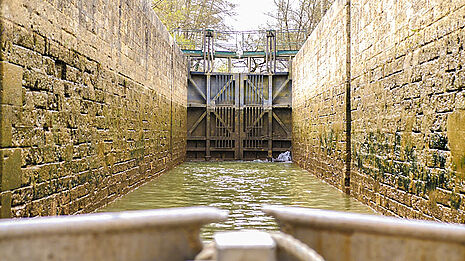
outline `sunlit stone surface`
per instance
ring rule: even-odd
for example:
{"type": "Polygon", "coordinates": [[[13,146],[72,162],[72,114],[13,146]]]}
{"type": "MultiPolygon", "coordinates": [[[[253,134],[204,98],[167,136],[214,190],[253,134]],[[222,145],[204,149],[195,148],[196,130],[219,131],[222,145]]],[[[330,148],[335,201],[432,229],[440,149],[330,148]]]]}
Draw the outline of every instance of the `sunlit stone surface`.
{"type": "Polygon", "coordinates": [[[216,243],[217,255],[217,261],[276,261],[276,244],[268,233],[264,232],[249,230],[250,231],[228,232],[224,232],[216,233],[214,237],[214,242],[216,243]]]}

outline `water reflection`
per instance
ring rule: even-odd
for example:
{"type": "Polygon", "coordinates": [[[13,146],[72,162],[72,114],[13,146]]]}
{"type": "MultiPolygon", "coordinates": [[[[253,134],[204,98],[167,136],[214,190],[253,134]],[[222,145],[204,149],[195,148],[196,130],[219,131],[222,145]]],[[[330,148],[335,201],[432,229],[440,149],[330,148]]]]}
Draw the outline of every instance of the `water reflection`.
{"type": "Polygon", "coordinates": [[[260,211],[262,204],[273,204],[308,207],[362,213],[374,213],[369,208],[319,180],[305,171],[293,164],[285,163],[232,162],[193,162],[182,164],[159,178],[141,187],[109,205],[100,211],[117,211],[196,206],[212,206],[230,211],[229,219],[224,222],[207,226],[203,231],[203,239],[211,239],[212,233],[218,230],[258,229],[269,230],[276,230],[277,226],[273,219],[260,211]]]}

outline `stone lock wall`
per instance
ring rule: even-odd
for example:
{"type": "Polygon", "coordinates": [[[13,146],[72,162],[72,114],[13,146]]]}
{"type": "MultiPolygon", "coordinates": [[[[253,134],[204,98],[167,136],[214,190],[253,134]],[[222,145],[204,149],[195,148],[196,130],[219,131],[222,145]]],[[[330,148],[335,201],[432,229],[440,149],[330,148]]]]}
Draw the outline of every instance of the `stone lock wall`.
{"type": "Polygon", "coordinates": [[[84,213],[94,210],[184,160],[186,148],[187,90],[187,66],[185,58],[151,8],[151,1],[121,0],[5,0],[0,2],[1,47],[0,60],[1,99],[0,116],[0,191],[1,217],[19,217],[84,213]]]}
{"type": "Polygon", "coordinates": [[[367,203],[383,213],[413,218],[431,219],[465,223],[465,199],[463,194],[465,190],[465,94],[465,1],[450,0],[432,1],[379,1],[353,0],[352,5],[352,81],[353,153],[353,193],[367,203]]]}
{"type": "Polygon", "coordinates": [[[347,47],[348,39],[346,32],[348,19],[347,4],[345,0],[336,0],[332,6],[306,42],[293,62],[293,112],[292,116],[293,126],[292,138],[293,156],[294,161],[308,170],[314,175],[324,178],[337,187],[343,188],[343,178],[346,172],[347,162],[347,146],[346,115],[345,111],[346,105],[346,83],[348,75],[347,57],[348,53],[347,47]]]}
{"type": "MultiPolygon", "coordinates": [[[[350,169],[325,173],[322,177],[343,188],[344,175],[350,176],[350,193],[383,214],[413,218],[465,223],[465,121],[465,0],[449,0],[427,1],[419,0],[385,1],[351,0],[345,8],[336,2],[334,9],[348,8],[350,29],[345,32],[350,41],[333,43],[340,49],[349,48],[348,55],[344,63],[311,64],[302,62],[310,51],[320,49],[326,45],[326,39],[321,38],[311,44],[313,35],[329,29],[322,25],[312,35],[294,63],[294,87],[307,94],[318,91],[327,92],[327,99],[316,99],[312,96],[294,95],[294,104],[301,104],[303,100],[312,106],[319,103],[327,110],[334,104],[341,104],[343,99],[328,95],[339,88],[327,89],[328,78],[324,78],[315,84],[309,84],[321,70],[339,70],[330,67],[344,68],[349,63],[350,92],[345,94],[349,101],[333,114],[346,119],[346,136],[350,137],[350,150],[344,155],[334,157],[340,161],[350,162],[350,169]],[[308,73],[303,78],[298,72],[304,68],[308,73]]],[[[322,111],[294,109],[294,137],[300,137],[294,143],[294,156],[299,164],[313,171],[321,168],[332,169],[336,164],[322,160],[313,164],[308,158],[322,159],[332,155],[331,142],[320,142],[316,139],[306,140],[298,133],[309,130],[304,124],[314,126],[330,114],[322,111]],[[305,157],[302,151],[305,146],[314,148],[317,153],[310,151],[305,157]],[[298,121],[299,117],[309,118],[308,123],[298,121]]],[[[312,137],[322,136],[326,133],[338,133],[332,120],[325,131],[317,131],[312,137]]],[[[325,19],[332,21],[344,20],[337,12],[330,12],[325,19]]],[[[338,139],[332,137],[333,142],[339,145],[338,139]]]]}

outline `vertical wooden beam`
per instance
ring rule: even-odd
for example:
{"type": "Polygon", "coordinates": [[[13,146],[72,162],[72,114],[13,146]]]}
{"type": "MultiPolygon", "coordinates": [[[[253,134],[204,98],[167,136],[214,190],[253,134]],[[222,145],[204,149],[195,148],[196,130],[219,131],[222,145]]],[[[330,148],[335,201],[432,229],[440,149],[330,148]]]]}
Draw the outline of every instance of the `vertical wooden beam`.
{"type": "Polygon", "coordinates": [[[173,92],[175,77],[175,66],[174,62],[175,50],[175,45],[171,46],[171,74],[170,95],[170,135],[169,146],[170,164],[171,166],[173,159],[173,92]]]}
{"type": "Polygon", "coordinates": [[[247,78],[247,74],[241,74],[238,76],[239,80],[239,91],[240,95],[239,114],[239,123],[240,123],[238,132],[239,134],[239,159],[244,159],[243,140],[245,138],[244,127],[245,122],[244,121],[244,109],[245,91],[245,87],[244,83],[247,78]]]}
{"type": "Polygon", "coordinates": [[[273,114],[272,108],[273,100],[273,75],[271,72],[268,76],[268,99],[266,107],[267,112],[268,116],[268,137],[269,135],[268,142],[268,159],[272,161],[273,155],[273,132],[272,128],[273,114]]]}
{"type": "Polygon", "coordinates": [[[206,84],[207,82],[206,91],[206,113],[207,111],[206,120],[206,150],[205,161],[209,161],[211,157],[210,147],[211,123],[211,109],[210,105],[211,101],[211,74],[208,72],[206,75],[206,84]]]}
{"type": "Polygon", "coordinates": [[[235,160],[242,159],[242,158],[240,154],[240,147],[241,142],[240,137],[241,139],[240,130],[241,132],[240,117],[240,107],[241,109],[240,100],[240,89],[241,91],[240,85],[241,79],[240,74],[236,74],[233,76],[235,79],[235,86],[234,84],[235,92],[235,106],[234,104],[235,110],[235,116],[234,114],[235,120],[235,132],[234,136],[235,142],[235,160]]]}
{"type": "Polygon", "coordinates": [[[351,163],[351,157],[352,159],[351,150],[351,134],[352,128],[351,123],[352,119],[351,114],[352,109],[351,108],[351,0],[346,0],[346,14],[347,18],[346,23],[346,44],[347,48],[346,53],[346,83],[345,81],[346,89],[346,149],[346,168],[343,183],[346,193],[350,195],[350,189],[351,163]]]}

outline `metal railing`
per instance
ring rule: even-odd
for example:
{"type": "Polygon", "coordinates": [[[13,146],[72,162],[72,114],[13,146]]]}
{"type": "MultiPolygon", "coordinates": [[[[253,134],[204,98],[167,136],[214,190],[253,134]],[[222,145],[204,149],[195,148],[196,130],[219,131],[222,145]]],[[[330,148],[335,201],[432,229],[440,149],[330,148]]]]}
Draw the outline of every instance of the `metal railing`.
{"type": "Polygon", "coordinates": [[[260,72],[275,73],[279,71],[283,72],[287,71],[291,58],[295,56],[304,43],[307,37],[307,31],[303,30],[264,30],[242,31],[216,31],[207,29],[199,30],[190,30],[178,29],[172,32],[178,45],[189,58],[191,71],[195,71],[212,72],[216,71],[225,72],[260,72]]]}
{"type": "Polygon", "coordinates": [[[201,51],[206,50],[207,44],[207,39],[209,36],[213,37],[215,51],[224,51],[237,53],[246,52],[262,52],[266,51],[267,39],[271,32],[275,35],[276,41],[276,46],[277,50],[286,51],[294,51],[299,50],[305,41],[308,35],[307,30],[263,30],[241,31],[216,31],[207,29],[197,30],[176,29],[172,33],[181,49],[186,50],[197,50],[201,51]]]}

